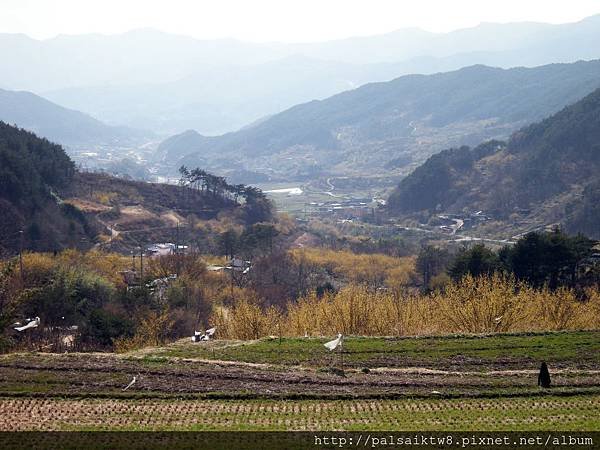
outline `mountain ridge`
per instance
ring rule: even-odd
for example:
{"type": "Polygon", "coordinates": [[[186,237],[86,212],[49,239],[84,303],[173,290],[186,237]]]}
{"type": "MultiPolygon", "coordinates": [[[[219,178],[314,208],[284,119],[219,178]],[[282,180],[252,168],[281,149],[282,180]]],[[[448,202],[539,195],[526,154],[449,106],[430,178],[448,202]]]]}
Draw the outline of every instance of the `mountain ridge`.
{"type": "Polygon", "coordinates": [[[391,195],[388,202],[388,211],[392,214],[429,216],[441,213],[465,213],[469,211],[482,210],[499,220],[547,225],[558,223],[571,232],[582,232],[594,237],[600,237],[600,210],[597,206],[600,201],[600,96],[599,88],[586,97],[539,122],[527,126],[514,133],[507,142],[487,142],[472,149],[467,147],[450,149],[433,156],[402,181],[391,195]]]}
{"type": "Polygon", "coordinates": [[[76,110],[66,108],[28,91],[13,91],[0,89],[0,120],[11,123],[28,130],[48,139],[70,147],[75,147],[102,143],[109,144],[140,137],[147,133],[123,127],[115,127],[107,125],[96,119],[86,114],[76,110]]]}
{"type": "Polygon", "coordinates": [[[322,100],[317,100],[294,106],[249,128],[215,137],[189,135],[185,145],[178,146],[176,138],[165,141],[159,146],[159,154],[167,156],[169,160],[193,166],[201,162],[216,170],[227,165],[224,161],[246,164],[250,170],[259,170],[263,167],[280,168],[282,176],[301,176],[305,174],[350,174],[356,169],[345,165],[351,159],[366,167],[383,169],[387,163],[401,156],[417,162],[436,152],[452,146],[475,143],[492,138],[506,137],[523,125],[542,118],[583,97],[600,85],[600,61],[554,64],[533,68],[503,69],[477,65],[450,72],[427,75],[407,75],[388,82],[371,83],[322,100]],[[295,156],[299,162],[287,171],[286,157],[295,156]]]}
{"type": "Polygon", "coordinates": [[[527,23],[486,24],[439,34],[405,29],[380,35],[341,39],[319,43],[250,43],[231,39],[203,40],[145,29],[118,35],[65,36],[43,41],[0,35],[0,57],[5,63],[0,78],[0,86],[34,92],[62,105],[85,112],[109,124],[152,129],[160,134],[172,134],[193,127],[210,136],[239,129],[263,116],[280,112],[295,104],[329,96],[374,81],[386,81],[410,73],[428,74],[456,69],[478,63],[502,67],[537,66],[554,62],[570,62],[600,58],[596,42],[600,41],[600,16],[593,16],[581,21],[559,25],[527,23]],[[294,66],[287,58],[293,55],[301,55],[319,63],[297,62],[294,66]],[[284,74],[290,85],[287,89],[270,71],[284,74]],[[265,85],[272,85],[272,90],[264,90],[265,85]]]}

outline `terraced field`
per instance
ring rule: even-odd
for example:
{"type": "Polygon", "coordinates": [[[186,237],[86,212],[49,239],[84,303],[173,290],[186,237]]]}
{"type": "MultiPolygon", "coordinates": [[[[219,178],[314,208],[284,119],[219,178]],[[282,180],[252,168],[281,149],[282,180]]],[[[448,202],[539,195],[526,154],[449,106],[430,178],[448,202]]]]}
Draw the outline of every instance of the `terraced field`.
{"type": "Polygon", "coordinates": [[[108,354],[61,354],[35,353],[0,356],[0,430],[385,430],[600,430],[600,332],[591,332],[394,339],[390,338],[348,338],[344,346],[344,371],[340,371],[341,355],[328,353],[321,345],[326,339],[269,339],[247,342],[219,341],[194,344],[186,340],[161,348],[147,349],[122,355],[108,354]],[[552,376],[552,389],[537,388],[537,371],[542,360],[547,360],[552,376]],[[123,391],[134,375],[137,383],[123,391]]]}
{"type": "MultiPolygon", "coordinates": [[[[432,368],[465,370],[516,369],[537,369],[542,359],[556,367],[600,368],[600,331],[582,331],[577,332],[520,333],[506,334],[421,337],[413,338],[391,338],[355,337],[346,338],[344,342],[344,364],[350,367],[408,367],[415,366],[432,368]]],[[[149,357],[174,357],[230,360],[247,362],[320,367],[340,363],[321,346],[328,338],[271,339],[241,342],[216,341],[210,345],[198,346],[184,340],[162,348],[146,349],[135,354],[149,357]]]]}
{"type": "Polygon", "coordinates": [[[419,431],[448,430],[484,430],[488,431],[509,430],[597,430],[600,425],[597,412],[600,408],[600,395],[565,397],[548,396],[540,399],[521,398],[469,399],[441,400],[437,399],[367,400],[304,400],[300,401],[244,400],[106,399],[66,399],[52,398],[36,399],[10,398],[0,402],[0,430],[59,430],[63,431],[84,430],[155,431],[178,430],[250,430],[254,431],[281,430],[381,431],[390,430],[419,431]]]}

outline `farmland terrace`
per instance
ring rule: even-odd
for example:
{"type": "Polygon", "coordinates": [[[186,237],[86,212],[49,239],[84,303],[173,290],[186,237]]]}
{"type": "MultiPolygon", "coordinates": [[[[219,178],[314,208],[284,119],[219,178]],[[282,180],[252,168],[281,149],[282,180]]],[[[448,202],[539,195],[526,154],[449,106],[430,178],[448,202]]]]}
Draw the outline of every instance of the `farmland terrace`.
{"type": "Polygon", "coordinates": [[[351,337],[346,340],[343,354],[328,352],[322,345],[326,338],[287,339],[269,338],[253,341],[217,341],[195,344],[185,340],[160,348],[150,348],[124,354],[55,354],[41,353],[11,354],[0,357],[0,430],[214,430],[245,429],[257,430],[374,429],[388,430],[549,429],[591,430],[600,427],[600,420],[594,412],[600,407],[600,331],[584,332],[431,337],[423,338],[375,338],[351,337]],[[537,372],[543,359],[548,363],[552,377],[552,388],[540,389],[537,385],[537,372]],[[137,381],[129,390],[123,391],[134,375],[137,381]]]}

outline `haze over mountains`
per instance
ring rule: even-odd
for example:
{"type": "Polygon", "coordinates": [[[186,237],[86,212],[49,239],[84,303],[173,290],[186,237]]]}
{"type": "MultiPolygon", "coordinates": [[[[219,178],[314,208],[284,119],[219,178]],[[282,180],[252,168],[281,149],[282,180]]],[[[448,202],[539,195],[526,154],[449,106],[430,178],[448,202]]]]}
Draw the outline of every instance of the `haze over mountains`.
{"type": "Polygon", "coordinates": [[[111,125],[124,125],[153,130],[158,133],[171,134],[192,128],[209,135],[232,131],[263,117],[309,100],[323,98],[368,82],[389,80],[408,73],[429,73],[452,70],[469,65],[481,63],[500,67],[533,66],[553,62],[569,62],[600,57],[600,15],[573,24],[553,25],[534,23],[500,24],[483,24],[477,27],[440,34],[431,33],[416,29],[405,29],[383,35],[307,44],[257,44],[228,40],[205,41],[148,30],[139,30],[112,36],[94,35],[66,36],[40,41],[22,35],[0,34],[0,56],[3,60],[0,87],[13,90],[29,90],[67,107],[83,111],[111,125]]]}
{"type": "Polygon", "coordinates": [[[175,168],[182,164],[207,167],[226,174],[228,170],[246,169],[274,179],[299,180],[323,176],[355,176],[367,173],[403,173],[432,154],[452,146],[475,144],[487,139],[507,137],[515,130],[531,122],[542,118],[581,98],[600,86],[600,61],[555,64],[533,68],[500,69],[483,66],[474,66],[451,72],[432,75],[409,75],[387,82],[370,84],[326,99],[299,105],[242,130],[217,137],[205,137],[191,131],[164,141],[159,147],[157,155],[163,164],[175,168]]]}
{"type": "Polygon", "coordinates": [[[74,148],[104,145],[121,146],[139,141],[146,133],[124,127],[109,126],[81,112],[64,108],[30,92],[22,91],[9,91],[0,89],[0,121],[13,124],[33,132],[52,141],[74,148]]]}
{"type": "Polygon", "coordinates": [[[41,42],[22,35],[0,35],[0,55],[5,63],[0,79],[0,118],[65,145],[78,164],[81,154],[92,155],[88,165],[145,179],[151,176],[174,176],[181,164],[205,168],[239,182],[299,182],[337,177],[369,177],[387,188],[438,151],[452,147],[477,144],[489,139],[505,139],[522,126],[549,116],[600,87],[600,49],[600,14],[572,24],[554,25],[534,23],[490,24],[439,34],[409,28],[386,34],[310,44],[248,43],[231,40],[202,41],[146,29],[111,36],[97,35],[61,36],[41,42]]]}
{"type": "MultiPolygon", "coordinates": [[[[588,214],[598,198],[594,137],[598,93],[576,104],[600,86],[600,14],[572,24],[554,25],[535,23],[490,24],[439,34],[409,28],[381,35],[310,44],[248,43],[231,40],[202,41],[146,29],[111,36],[97,35],[62,36],[40,42],[22,35],[0,35],[0,56],[5,64],[0,72],[0,119],[64,145],[74,163],[142,179],[165,180],[177,175],[181,165],[211,171],[236,183],[292,183],[322,195],[334,195],[332,179],[346,185],[349,199],[373,200],[376,205],[408,174],[389,199],[391,215],[413,218],[480,208],[500,220],[523,220],[528,223],[564,222],[573,230],[591,230],[600,219],[588,214]],[[524,128],[576,103],[540,125],[524,128]]],[[[33,137],[21,132],[24,141],[37,145],[33,137]]],[[[18,152],[11,147],[11,159],[18,152]]]]}

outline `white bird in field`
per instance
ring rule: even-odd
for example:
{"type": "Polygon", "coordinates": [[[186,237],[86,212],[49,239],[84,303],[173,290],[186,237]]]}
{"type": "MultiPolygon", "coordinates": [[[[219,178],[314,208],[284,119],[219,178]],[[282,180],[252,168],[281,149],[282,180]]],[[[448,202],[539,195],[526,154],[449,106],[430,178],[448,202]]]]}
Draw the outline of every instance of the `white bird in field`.
{"type": "Polygon", "coordinates": [[[205,334],[210,337],[211,336],[213,336],[216,331],[216,327],[212,327],[214,328],[209,328],[211,329],[206,330],[205,334]]]}
{"type": "Polygon", "coordinates": [[[342,345],[343,337],[341,333],[339,333],[337,338],[324,344],[325,347],[331,351],[335,350],[337,347],[342,345]]]}
{"type": "Polygon", "coordinates": [[[129,388],[135,384],[137,379],[136,376],[134,376],[131,382],[124,388],[123,387],[123,391],[125,391],[129,389],[129,388]]]}
{"type": "Polygon", "coordinates": [[[18,327],[13,328],[20,332],[21,332],[27,329],[34,328],[38,327],[40,323],[40,319],[41,318],[37,317],[36,318],[29,321],[26,325],[18,327]]]}

